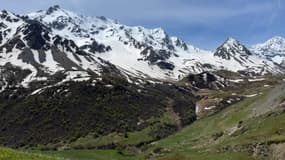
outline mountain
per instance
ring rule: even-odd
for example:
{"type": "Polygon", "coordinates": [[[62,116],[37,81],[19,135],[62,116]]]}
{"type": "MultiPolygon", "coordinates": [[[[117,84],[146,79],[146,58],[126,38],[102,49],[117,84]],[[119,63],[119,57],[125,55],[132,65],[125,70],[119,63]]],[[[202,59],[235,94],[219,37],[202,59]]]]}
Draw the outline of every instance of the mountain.
{"type": "Polygon", "coordinates": [[[176,50],[188,50],[187,44],[178,38],[170,37],[165,31],[160,28],[152,29],[147,29],[140,26],[134,27],[130,27],[104,17],[89,17],[81,16],[69,11],[63,9],[58,6],[54,6],[45,11],[41,11],[34,13],[28,14],[29,18],[39,21],[52,29],[52,32],[63,37],[74,40],[75,44],[81,47],[86,51],[95,54],[97,56],[138,75],[145,74],[157,78],[166,78],[169,71],[174,69],[173,63],[168,60],[171,57],[176,57],[176,50]],[[106,50],[100,50],[101,54],[96,54],[91,48],[94,40],[109,47],[109,52],[102,53],[106,50]]]}
{"type": "MultiPolygon", "coordinates": [[[[110,19],[103,17],[88,17],[79,15],[61,8],[58,6],[53,6],[47,10],[28,14],[28,18],[36,20],[49,27],[55,34],[68,39],[72,39],[76,45],[84,49],[86,52],[95,54],[97,56],[138,76],[148,76],[153,78],[166,79],[177,79],[185,77],[190,73],[200,73],[206,71],[210,71],[222,69],[226,69],[235,72],[239,70],[248,70],[256,72],[259,74],[270,73],[277,73],[281,72],[279,68],[271,64],[268,60],[260,58],[251,58],[252,61],[239,62],[235,62],[236,60],[240,61],[242,59],[221,59],[213,55],[213,52],[200,49],[193,46],[176,37],[171,37],[162,28],[149,29],[139,26],[131,27],[110,19]],[[94,39],[98,43],[104,46],[108,46],[108,50],[104,49],[96,52],[91,50],[94,39]],[[256,64],[255,59],[259,59],[256,64]],[[265,60],[265,64],[260,62],[265,60]],[[263,67],[260,65],[265,65],[268,67],[263,67]]],[[[246,49],[248,53],[250,51],[246,49]]]]}
{"type": "Polygon", "coordinates": [[[208,51],[196,48],[186,43],[182,40],[176,37],[171,37],[162,28],[149,29],[139,26],[132,27],[121,24],[116,21],[103,17],[90,17],[79,15],[73,12],[60,8],[60,6],[53,6],[45,11],[43,10],[20,16],[7,11],[1,11],[1,27],[0,36],[1,43],[0,52],[6,53],[6,56],[2,56],[0,62],[3,66],[8,63],[31,71],[28,77],[22,81],[22,85],[26,86],[31,82],[35,80],[45,80],[51,75],[60,71],[65,72],[66,75],[79,74],[86,79],[91,72],[99,76],[105,73],[106,69],[115,73],[119,73],[126,77],[168,79],[175,80],[185,78],[189,73],[195,74],[207,71],[225,70],[247,72],[253,72],[257,74],[274,73],[281,73],[284,71],[278,66],[274,65],[270,60],[252,55],[248,49],[234,39],[230,38],[215,52],[208,51]]]}
{"type": "Polygon", "coordinates": [[[284,115],[284,72],[285,60],[274,61],[283,55],[283,38],[276,38],[254,49],[248,49],[242,42],[230,37],[213,52],[197,48],[176,37],[171,36],[161,28],[149,29],[139,26],[128,26],[104,17],[93,17],[83,16],[54,5],[47,9],[25,15],[19,15],[4,10],[0,12],[0,145],[15,148],[41,150],[50,150],[46,153],[53,157],[38,156],[31,153],[20,153],[0,147],[0,159],[34,158],[51,159],[55,156],[67,159],[114,159],[250,159],[268,159],[275,156],[282,156],[285,140],[284,115]]]}
{"type": "Polygon", "coordinates": [[[241,43],[238,41],[232,38],[228,38],[220,47],[218,47],[214,53],[214,56],[224,60],[225,61],[221,64],[224,64],[226,70],[233,70],[237,72],[246,73],[260,74],[273,73],[281,73],[284,71],[280,67],[276,65],[271,61],[261,57],[254,54],[241,43]]]}
{"type": "Polygon", "coordinates": [[[224,64],[226,68],[229,66],[232,66],[232,69],[227,69],[228,70],[232,70],[236,69],[235,71],[243,72],[245,71],[249,73],[257,73],[261,74],[270,73],[281,73],[283,72],[281,68],[277,66],[272,62],[271,61],[259,56],[259,55],[254,54],[242,44],[238,41],[232,38],[228,38],[220,47],[218,47],[214,53],[214,56],[219,58],[225,60],[224,64]]]}
{"type": "Polygon", "coordinates": [[[232,58],[238,60],[242,59],[242,57],[248,57],[253,54],[242,44],[238,41],[232,38],[229,38],[215,51],[214,56],[217,56],[227,60],[230,60],[232,58]]]}
{"type": "Polygon", "coordinates": [[[104,17],[89,17],[80,15],[57,6],[53,6],[48,9],[24,15],[17,15],[8,11],[0,11],[0,114],[0,144],[16,147],[42,145],[64,141],[71,141],[91,134],[95,137],[105,136],[115,132],[125,134],[151,128],[147,142],[151,142],[168,136],[196,120],[195,103],[199,97],[196,93],[200,88],[220,89],[228,85],[227,79],[216,75],[213,73],[222,70],[240,73],[244,75],[256,75],[285,73],[283,69],[269,60],[251,53],[246,47],[236,40],[230,38],[214,52],[203,50],[193,46],[176,37],[172,37],[161,28],[149,29],[139,26],[128,26],[104,17]],[[188,80],[188,85],[181,85],[181,80],[188,80]]]}
{"type": "MultiPolygon", "coordinates": [[[[72,23],[81,16],[66,19],[62,16],[66,13],[73,14],[56,6],[43,12],[49,16],[55,13],[58,19],[71,20],[65,24],[74,25],[70,32],[70,36],[60,34],[50,26],[36,19],[18,15],[7,11],[0,11],[1,34],[0,59],[0,85],[1,89],[0,96],[0,144],[14,147],[44,145],[49,143],[73,140],[91,133],[99,137],[113,132],[124,133],[142,130],[150,126],[154,126],[152,135],[153,139],[160,139],[177,131],[178,125],[159,121],[151,123],[148,120],[154,117],[159,117],[167,112],[166,106],[179,117],[179,127],[192,123],[196,119],[194,102],[196,98],[191,87],[185,86],[179,86],[174,83],[167,82],[152,78],[145,72],[133,72],[113,63],[103,56],[114,55],[122,59],[122,53],[134,54],[131,50],[127,52],[130,46],[119,40],[119,37],[108,36],[109,31],[103,30],[102,36],[106,34],[106,39],[111,43],[103,43],[94,38],[88,38],[88,43],[79,44],[79,40],[85,41],[83,33],[72,23]],[[161,134],[161,128],[169,131],[161,134]]],[[[158,50],[153,49],[156,45],[141,49],[145,54],[140,54],[146,66],[150,64],[163,66],[168,64],[156,59],[165,59],[169,56],[174,56],[172,49],[158,50]]],[[[85,17],[84,21],[97,24],[96,21],[104,23],[101,27],[108,24],[118,27],[115,22],[108,22],[102,18],[89,18],[85,17]]],[[[164,34],[161,29],[154,29],[149,35],[164,34]]],[[[139,43],[129,37],[130,44],[139,47],[139,43]]],[[[126,65],[133,62],[125,61],[126,65]]]]}
{"type": "MultiPolygon", "coordinates": [[[[21,17],[7,11],[3,11],[0,13],[2,26],[1,32],[3,36],[0,48],[1,57],[0,58],[0,62],[1,66],[11,65],[32,72],[20,83],[24,86],[33,81],[45,81],[57,72],[65,72],[65,74],[71,76],[75,74],[87,75],[87,71],[91,71],[93,74],[100,75],[107,65],[109,69],[111,64],[110,64],[87,53],[75,44],[73,40],[67,39],[54,34],[52,32],[48,27],[37,21],[28,19],[25,17],[21,17]]],[[[102,50],[103,46],[100,47],[93,50],[102,50]]]]}
{"type": "Polygon", "coordinates": [[[285,59],[285,40],[283,37],[279,37],[277,36],[270,39],[263,43],[255,45],[251,47],[252,52],[253,52],[262,56],[278,64],[281,64],[285,59]]]}

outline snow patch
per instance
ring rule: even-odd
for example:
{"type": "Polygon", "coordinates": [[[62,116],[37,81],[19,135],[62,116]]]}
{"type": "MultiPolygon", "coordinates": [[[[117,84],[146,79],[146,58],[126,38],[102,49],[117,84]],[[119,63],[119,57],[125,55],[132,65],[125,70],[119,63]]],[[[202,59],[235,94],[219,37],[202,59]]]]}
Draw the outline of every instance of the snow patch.
{"type": "Polygon", "coordinates": [[[249,82],[253,82],[264,81],[266,79],[262,78],[258,78],[260,79],[248,79],[249,82]]]}
{"type": "Polygon", "coordinates": [[[203,109],[208,110],[212,110],[216,108],[216,106],[209,106],[211,107],[206,107],[203,109]]]}
{"type": "Polygon", "coordinates": [[[257,96],[259,94],[253,94],[249,95],[245,95],[245,97],[249,98],[257,96]]]}

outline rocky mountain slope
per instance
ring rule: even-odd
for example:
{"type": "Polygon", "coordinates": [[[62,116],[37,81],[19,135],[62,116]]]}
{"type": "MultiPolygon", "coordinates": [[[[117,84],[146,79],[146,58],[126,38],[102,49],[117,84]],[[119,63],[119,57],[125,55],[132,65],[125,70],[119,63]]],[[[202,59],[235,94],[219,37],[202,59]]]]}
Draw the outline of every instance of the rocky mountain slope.
{"type": "Polygon", "coordinates": [[[273,63],[271,59],[267,59],[263,57],[252,54],[246,47],[236,40],[230,38],[214,52],[207,51],[196,48],[175,37],[171,37],[162,28],[148,29],[140,26],[132,27],[121,24],[113,20],[103,17],[90,17],[82,16],[70,11],[63,9],[58,6],[54,6],[45,11],[40,11],[21,16],[5,11],[1,11],[0,50],[2,54],[0,63],[3,66],[8,63],[21,68],[30,70],[32,72],[22,81],[22,85],[26,85],[30,82],[36,80],[46,80],[49,76],[54,74],[59,71],[69,72],[65,74],[71,76],[75,74],[79,74],[84,77],[91,72],[99,76],[103,73],[103,70],[107,68],[126,77],[133,76],[133,77],[146,78],[170,79],[174,80],[181,79],[189,74],[200,73],[206,71],[227,70],[232,71],[253,72],[257,74],[274,73],[283,73],[284,69],[273,63]]]}
{"type": "MultiPolygon", "coordinates": [[[[1,86],[0,99],[0,144],[16,147],[44,144],[73,140],[93,132],[94,136],[101,136],[114,132],[123,133],[145,129],[151,125],[147,119],[165,114],[170,99],[173,105],[171,109],[178,115],[182,125],[192,123],[196,116],[194,112],[195,108],[194,102],[195,98],[191,87],[179,86],[171,83],[153,79],[145,73],[137,74],[102,58],[97,55],[114,50],[113,45],[103,44],[94,39],[90,40],[90,44],[80,45],[75,38],[59,35],[49,26],[37,20],[25,16],[21,16],[4,10],[0,14],[1,31],[0,61],[1,71],[0,82],[1,86]]],[[[166,136],[177,130],[177,126],[158,122],[156,128],[169,128],[173,131],[164,135],[166,136]]],[[[60,10],[57,6],[49,9],[46,14],[60,10]]],[[[156,132],[152,134],[155,139],[159,138],[156,132]]]]}
{"type": "Polygon", "coordinates": [[[243,72],[259,74],[272,73],[282,73],[283,71],[280,67],[276,66],[272,61],[266,60],[258,55],[254,54],[242,44],[238,41],[232,38],[230,38],[223,44],[215,51],[214,56],[219,57],[222,59],[227,60],[223,63],[227,71],[228,70],[233,70],[236,72],[243,72]]]}
{"type": "MultiPolygon", "coordinates": [[[[91,45],[94,39],[100,43],[110,47],[110,51],[95,55],[138,75],[142,73],[155,78],[166,79],[178,79],[185,76],[189,73],[199,73],[205,71],[209,71],[222,69],[226,69],[232,71],[252,71],[259,74],[268,73],[277,73],[282,72],[278,66],[276,66],[266,59],[256,56],[249,56],[247,61],[241,60],[238,54],[243,54],[243,50],[232,50],[236,54],[237,58],[230,59],[221,57],[212,52],[199,49],[187,44],[182,40],[178,38],[169,36],[162,28],[148,29],[140,26],[134,27],[127,26],[103,17],[85,17],[63,9],[58,6],[54,6],[45,11],[41,11],[27,15],[31,18],[39,21],[51,28],[53,32],[64,37],[73,39],[78,46],[91,45]]],[[[235,40],[231,38],[225,42],[226,47],[232,48],[244,46],[235,40]]],[[[251,55],[250,51],[246,49],[249,55],[251,55]]],[[[231,50],[224,50],[228,52],[232,51],[231,50]]]]}
{"type": "Polygon", "coordinates": [[[278,64],[283,64],[284,67],[285,53],[285,39],[281,37],[274,37],[270,39],[263,43],[255,45],[251,47],[252,52],[260,55],[278,64]]]}

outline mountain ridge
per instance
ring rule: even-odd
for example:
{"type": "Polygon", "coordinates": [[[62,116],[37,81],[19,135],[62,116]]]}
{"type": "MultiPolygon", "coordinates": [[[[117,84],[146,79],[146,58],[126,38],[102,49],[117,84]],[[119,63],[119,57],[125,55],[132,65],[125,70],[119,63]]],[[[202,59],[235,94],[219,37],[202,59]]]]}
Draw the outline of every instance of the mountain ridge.
{"type": "Polygon", "coordinates": [[[283,63],[281,62],[285,60],[285,40],[284,38],[279,36],[276,36],[272,38],[263,43],[258,44],[254,45],[250,48],[252,51],[253,52],[268,59],[273,61],[274,62],[278,64],[282,64],[283,63]]]}
{"type": "MultiPolygon", "coordinates": [[[[12,55],[1,60],[4,66],[8,62],[13,65],[24,66],[25,69],[36,70],[43,72],[55,73],[60,70],[91,71],[98,75],[102,74],[102,68],[106,68],[108,62],[116,67],[121,74],[126,75],[143,78],[153,78],[163,80],[177,80],[181,79],[189,74],[195,74],[207,71],[226,70],[237,72],[252,72],[256,74],[264,74],[269,73],[273,74],[284,73],[284,69],[277,65],[270,59],[254,54],[242,44],[236,40],[230,38],[214,52],[203,50],[193,46],[176,37],[171,37],[161,28],[149,29],[139,26],[132,27],[121,24],[116,21],[103,17],[93,17],[83,16],[61,8],[58,4],[47,9],[25,15],[19,16],[11,12],[1,12],[2,26],[0,37],[2,52],[12,55]],[[19,62],[12,52],[22,52],[26,48],[33,49],[32,54],[24,54],[32,59],[19,62]],[[223,48],[232,48],[232,50],[224,50],[224,55],[220,56],[216,53],[223,48]],[[50,62],[44,61],[45,57],[50,62]],[[54,54],[55,52],[62,53],[60,54],[54,54]],[[232,55],[226,58],[225,55],[232,55]],[[26,29],[22,29],[26,24],[26,29]]],[[[37,74],[34,73],[33,79],[37,79],[37,74]]]]}

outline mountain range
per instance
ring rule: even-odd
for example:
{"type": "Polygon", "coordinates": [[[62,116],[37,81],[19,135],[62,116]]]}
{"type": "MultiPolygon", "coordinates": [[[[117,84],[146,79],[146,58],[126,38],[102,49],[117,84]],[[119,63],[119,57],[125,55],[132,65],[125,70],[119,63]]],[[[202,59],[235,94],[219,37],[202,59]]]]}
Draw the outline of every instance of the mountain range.
{"type": "Polygon", "coordinates": [[[262,75],[269,73],[275,74],[284,73],[285,40],[280,37],[275,37],[262,44],[255,45],[248,48],[240,42],[232,38],[228,38],[225,42],[214,51],[209,51],[200,49],[193,46],[176,37],[171,37],[162,28],[149,29],[139,26],[131,27],[110,19],[103,17],[91,17],[83,16],[67,10],[60,8],[60,6],[53,6],[46,10],[35,12],[25,15],[19,15],[6,11],[0,13],[0,46],[1,57],[0,62],[2,66],[10,64],[32,72],[22,80],[21,85],[26,86],[32,81],[39,81],[48,79],[49,76],[61,71],[65,72],[69,79],[74,79],[74,75],[80,75],[81,80],[86,80],[90,74],[102,75],[104,69],[115,70],[126,77],[152,78],[164,80],[177,80],[181,79],[189,74],[195,74],[207,71],[228,70],[228,71],[249,73],[262,75]]]}

